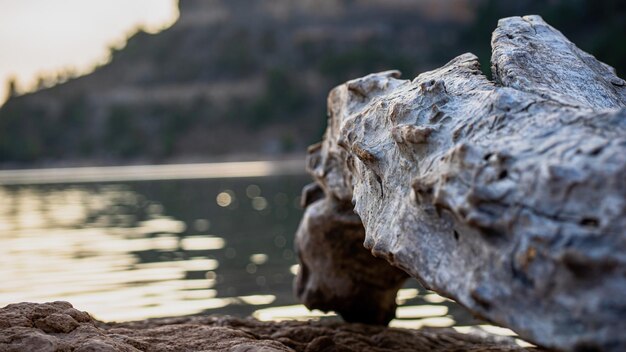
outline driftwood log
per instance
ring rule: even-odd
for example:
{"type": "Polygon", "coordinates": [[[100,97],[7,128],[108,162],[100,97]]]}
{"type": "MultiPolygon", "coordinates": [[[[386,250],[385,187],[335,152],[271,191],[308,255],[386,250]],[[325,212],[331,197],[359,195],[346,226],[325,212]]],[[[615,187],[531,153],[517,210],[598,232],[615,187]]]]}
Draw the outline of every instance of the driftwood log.
{"type": "Polygon", "coordinates": [[[451,298],[486,320],[512,329],[522,337],[541,346],[570,351],[626,351],[626,86],[612,68],[579,49],[538,16],[503,18],[492,36],[492,81],[482,74],[476,56],[464,53],[439,69],[421,74],[413,80],[401,80],[397,71],[374,74],[335,87],[328,97],[328,126],[322,143],[309,147],[308,168],[316,183],[303,190],[306,211],[295,239],[302,268],[296,283],[296,293],[308,307],[339,311],[347,320],[386,324],[394,315],[394,298],[407,273],[426,287],[451,298]]]}

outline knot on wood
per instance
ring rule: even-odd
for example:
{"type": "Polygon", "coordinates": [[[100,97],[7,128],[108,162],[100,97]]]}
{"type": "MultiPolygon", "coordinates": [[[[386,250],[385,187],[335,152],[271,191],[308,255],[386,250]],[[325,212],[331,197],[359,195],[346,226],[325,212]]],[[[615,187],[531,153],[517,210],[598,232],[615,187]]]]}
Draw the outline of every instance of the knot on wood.
{"type": "Polygon", "coordinates": [[[346,86],[349,92],[360,97],[365,98],[369,97],[371,93],[383,90],[387,87],[389,80],[395,78],[395,79],[400,78],[401,74],[400,71],[394,70],[371,74],[361,78],[346,82],[346,86]]]}
{"type": "Polygon", "coordinates": [[[431,105],[430,114],[428,121],[431,123],[437,123],[443,120],[446,116],[439,108],[436,104],[431,105]]]}
{"type": "Polygon", "coordinates": [[[421,178],[416,178],[412,180],[411,187],[412,191],[411,196],[415,199],[411,199],[416,203],[419,204],[427,203],[432,197],[433,191],[433,183],[428,182],[421,178]]]}
{"type": "Polygon", "coordinates": [[[377,157],[370,151],[365,149],[357,144],[353,144],[351,148],[352,152],[357,156],[357,158],[367,165],[371,165],[373,163],[377,160],[377,157]]]}
{"type": "Polygon", "coordinates": [[[426,96],[431,96],[442,95],[443,93],[447,93],[443,80],[434,80],[434,79],[429,81],[421,83],[419,86],[420,90],[420,93],[426,96]]]}
{"type": "Polygon", "coordinates": [[[389,112],[388,117],[389,123],[390,121],[392,125],[395,125],[405,117],[410,109],[408,105],[403,103],[396,103],[391,106],[389,112]]]}
{"type": "Polygon", "coordinates": [[[432,127],[423,126],[405,125],[400,125],[398,126],[394,126],[391,131],[392,137],[396,143],[403,144],[409,143],[414,144],[422,144],[427,143],[429,137],[434,130],[432,127]]]}

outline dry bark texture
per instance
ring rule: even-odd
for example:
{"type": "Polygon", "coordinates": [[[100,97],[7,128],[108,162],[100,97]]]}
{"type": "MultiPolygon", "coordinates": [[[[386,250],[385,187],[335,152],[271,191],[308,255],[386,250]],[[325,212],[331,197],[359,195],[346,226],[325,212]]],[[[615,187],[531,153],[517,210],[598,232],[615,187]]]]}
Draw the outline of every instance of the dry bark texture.
{"type": "Polygon", "coordinates": [[[449,329],[425,329],[417,331],[332,322],[260,322],[253,319],[241,319],[230,317],[215,317],[205,316],[155,319],[126,323],[104,323],[96,321],[87,314],[76,309],[66,302],[55,302],[46,304],[26,303],[12,304],[0,310],[0,352],[23,352],[27,351],[48,352],[72,351],[77,352],[158,352],[213,351],[254,352],[293,351],[311,352],[318,351],[332,352],[367,351],[384,352],[398,351],[431,352],[473,351],[510,352],[539,351],[531,348],[525,349],[505,341],[457,333],[449,329]]]}
{"type": "MultiPolygon", "coordinates": [[[[346,295],[332,296],[336,291],[361,279],[358,274],[342,275],[336,271],[380,272],[379,283],[386,285],[389,279],[384,267],[364,266],[347,255],[331,268],[327,265],[333,251],[343,253],[342,222],[320,215],[340,208],[345,215],[353,209],[364,225],[364,246],[373,254],[418,279],[423,285],[459,302],[481,317],[514,330],[522,337],[543,346],[566,350],[626,351],[626,103],[626,83],[615,75],[614,70],[581,50],[537,16],[502,18],[492,36],[492,82],[482,75],[477,58],[471,54],[460,55],[441,68],[420,75],[412,81],[399,79],[399,72],[385,72],[350,81],[332,90],[328,98],[329,122],[323,142],[309,149],[308,169],[324,193],[312,198],[296,238],[304,274],[298,279],[299,295],[309,307],[344,308],[346,295]],[[333,235],[327,235],[325,255],[316,255],[307,241],[334,226],[333,235]],[[330,270],[343,281],[330,288],[307,280],[310,276],[324,277],[322,270],[330,270]],[[306,225],[323,216],[327,221],[315,228],[306,225]],[[309,299],[308,292],[317,291],[314,297],[328,297],[324,302],[309,299]]],[[[387,290],[395,294],[398,285],[394,282],[387,290]]]]}

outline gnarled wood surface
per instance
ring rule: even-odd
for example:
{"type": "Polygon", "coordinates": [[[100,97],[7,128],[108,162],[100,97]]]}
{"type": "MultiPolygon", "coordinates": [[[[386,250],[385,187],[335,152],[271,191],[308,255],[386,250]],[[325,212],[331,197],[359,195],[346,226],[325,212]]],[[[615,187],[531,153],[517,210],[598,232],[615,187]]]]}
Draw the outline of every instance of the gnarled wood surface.
{"type": "MultiPolygon", "coordinates": [[[[343,287],[363,281],[362,271],[369,286],[385,286],[392,296],[400,286],[384,264],[366,265],[347,254],[331,268],[326,265],[334,253],[342,253],[342,225],[326,214],[334,208],[348,214],[352,208],[363,223],[365,248],[420,281],[425,286],[453,299],[483,318],[514,330],[522,337],[543,346],[566,350],[626,351],[626,86],[610,67],[582,51],[537,16],[503,18],[492,36],[492,82],[481,73],[476,56],[464,53],[437,70],[425,72],[413,80],[400,80],[398,71],[385,72],[350,81],[332,90],[328,98],[329,122],[323,142],[309,150],[308,168],[323,194],[309,187],[309,204],[295,241],[306,277],[298,278],[298,293],[308,307],[353,312],[346,304],[350,294],[333,295],[343,287]],[[323,254],[316,253],[309,238],[329,241],[323,254]],[[335,281],[311,282],[310,276],[325,278],[324,270],[335,270],[335,281]],[[308,226],[318,220],[322,227],[308,226]],[[378,280],[370,279],[377,270],[378,280]],[[325,300],[310,300],[311,295],[325,300]],[[322,230],[333,226],[332,233],[322,230]]],[[[374,308],[384,311],[393,309],[386,303],[374,308]]]]}

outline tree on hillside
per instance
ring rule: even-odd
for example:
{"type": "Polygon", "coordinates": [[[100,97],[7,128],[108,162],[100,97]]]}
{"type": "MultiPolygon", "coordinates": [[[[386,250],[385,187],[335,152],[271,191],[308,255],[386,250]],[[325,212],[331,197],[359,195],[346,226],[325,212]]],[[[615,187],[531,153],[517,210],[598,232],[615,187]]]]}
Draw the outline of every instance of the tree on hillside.
{"type": "Polygon", "coordinates": [[[17,95],[17,87],[16,78],[14,77],[9,77],[6,84],[7,84],[7,95],[5,99],[6,100],[17,95]]]}

